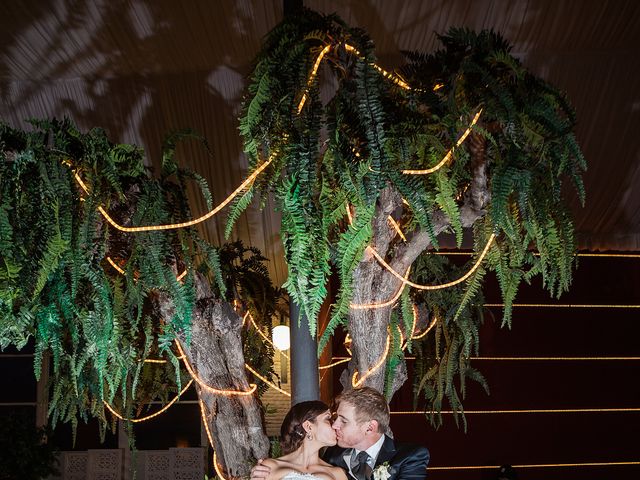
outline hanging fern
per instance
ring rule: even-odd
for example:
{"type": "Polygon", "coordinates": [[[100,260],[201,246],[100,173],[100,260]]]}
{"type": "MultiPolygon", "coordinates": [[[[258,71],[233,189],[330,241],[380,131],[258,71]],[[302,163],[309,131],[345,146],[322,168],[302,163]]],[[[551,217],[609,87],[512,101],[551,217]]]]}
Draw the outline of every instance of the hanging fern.
{"type": "MultiPolygon", "coordinates": [[[[510,52],[510,44],[496,32],[455,28],[438,37],[443,47],[433,53],[405,52],[407,63],[400,69],[401,81],[377,70],[374,44],[364,31],[350,27],[338,18],[305,10],[284,20],[268,34],[251,75],[240,121],[240,132],[253,167],[275,152],[274,163],[257,183],[260,196],[271,192],[282,215],[282,237],[289,273],[285,288],[306,314],[314,332],[330,264],[340,279],[328,325],[320,340],[321,350],[339,325],[348,325],[349,306],[357,290],[374,291],[375,285],[362,285],[363,279],[355,277],[367,246],[378,241],[372,228],[386,220],[379,217],[383,191],[394,195],[393,209],[406,237],[426,238],[425,247],[439,248],[439,233],[454,232],[456,243],[461,246],[468,227],[477,257],[492,233],[497,237],[482,266],[462,284],[443,293],[403,292],[400,302],[401,312],[397,319],[389,307],[387,322],[410,330],[412,301],[439,318],[434,339],[410,344],[419,357],[428,352],[432,360],[420,359],[416,392],[422,392],[436,412],[448,401],[455,412],[462,412],[466,377],[485,382],[468,364],[469,354],[478,349],[482,280],[489,271],[496,273],[504,303],[503,324],[511,324],[511,307],[521,282],[542,274],[543,284],[554,297],[569,289],[576,247],[571,220],[563,196],[563,182],[568,178],[584,202],[584,188],[580,176],[587,166],[574,136],[575,114],[565,97],[552,86],[530,74],[510,52]],[[469,138],[454,150],[449,163],[432,175],[406,175],[403,170],[433,168],[452,149],[479,111],[481,115],[469,138]],[[328,45],[332,46],[315,77],[309,76],[319,52],[328,45]],[[328,72],[335,81],[321,103],[318,89],[328,72]],[[353,223],[345,218],[349,207],[355,213],[353,223]]],[[[423,253],[412,265],[412,279],[433,285],[455,279],[446,268],[423,253]]],[[[393,240],[380,242],[387,251],[378,252],[391,264],[406,247],[398,235],[393,240]]]]}
{"type": "MultiPolygon", "coordinates": [[[[271,325],[277,291],[272,287],[260,252],[237,245],[219,249],[202,240],[194,228],[124,235],[110,228],[97,210],[100,205],[124,223],[143,225],[180,222],[192,217],[186,194],[189,181],[195,181],[210,208],[213,200],[205,179],[179,165],[175,157],[177,142],[186,139],[203,140],[189,130],[169,137],[164,147],[161,176],[155,179],[144,166],[141,150],[136,146],[110,143],[102,129],[80,132],[68,121],[36,121],[28,133],[0,123],[0,349],[14,344],[20,350],[30,339],[35,339],[34,372],[39,378],[44,355],[50,354],[53,364],[49,412],[52,425],[61,420],[75,425],[91,416],[99,419],[103,438],[111,416],[105,414],[103,400],[110,403],[125,416],[134,417],[144,411],[148,402],[157,398],[165,402],[183,387],[186,377],[172,347],[177,335],[189,336],[195,301],[194,270],[208,277],[216,295],[226,300],[243,299],[258,325],[271,325]],[[160,291],[172,300],[175,315],[159,319],[152,300],[160,291]],[[167,359],[164,365],[144,363],[150,357],[167,359]],[[75,171],[88,187],[87,194],[74,177],[75,171]],[[176,278],[176,270],[189,270],[180,283],[176,278]],[[122,275],[108,262],[107,257],[126,272],[122,275]],[[227,254],[231,247],[236,252],[231,260],[227,254]]],[[[276,378],[272,365],[273,352],[253,338],[255,334],[245,329],[245,355],[264,378],[276,378]]]]}

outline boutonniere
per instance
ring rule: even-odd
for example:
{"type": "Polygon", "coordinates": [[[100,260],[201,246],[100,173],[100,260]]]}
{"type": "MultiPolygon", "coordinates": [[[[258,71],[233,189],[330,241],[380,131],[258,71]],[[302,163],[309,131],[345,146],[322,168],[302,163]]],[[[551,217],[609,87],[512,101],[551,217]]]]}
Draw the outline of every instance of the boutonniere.
{"type": "Polygon", "coordinates": [[[389,462],[385,462],[380,465],[373,470],[373,480],[388,480],[391,476],[391,468],[388,463],[389,462]]]}

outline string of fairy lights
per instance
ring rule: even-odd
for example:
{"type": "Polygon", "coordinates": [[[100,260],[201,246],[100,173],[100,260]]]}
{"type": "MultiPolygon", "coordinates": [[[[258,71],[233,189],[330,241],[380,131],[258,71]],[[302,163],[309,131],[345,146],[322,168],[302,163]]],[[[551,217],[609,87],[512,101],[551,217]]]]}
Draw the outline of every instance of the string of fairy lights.
{"type": "MultiPolygon", "coordinates": [[[[273,156],[264,162],[218,205],[202,216],[185,222],[168,224],[126,227],[116,222],[102,206],[98,206],[98,210],[111,226],[122,232],[128,233],[166,230],[190,227],[205,221],[217,214],[238,195],[253,183],[256,179],[273,160],[273,156]]],[[[368,247],[385,268],[400,279],[402,283],[397,293],[387,301],[370,304],[353,304],[349,307],[356,309],[364,309],[383,308],[394,304],[401,295],[405,285],[415,286],[408,279],[410,266],[403,277],[390,267],[386,263],[372,247],[368,247]]],[[[224,395],[234,394],[241,395],[251,395],[257,386],[253,383],[249,390],[237,391],[214,388],[202,381],[188,361],[178,341],[176,345],[180,352],[187,370],[193,379],[200,387],[209,392],[224,395]]],[[[472,128],[478,121],[482,110],[480,109],[474,117],[470,125],[461,136],[456,143],[436,166],[425,170],[403,170],[403,173],[419,175],[434,173],[448,163],[453,157],[454,149],[459,147],[470,133],[472,128]]],[[[353,385],[360,385],[384,364],[389,351],[390,341],[389,336],[384,354],[377,363],[357,380],[358,372],[354,372],[353,385]]],[[[318,70],[325,56],[334,47],[329,43],[321,51],[315,61],[307,82],[307,89],[311,86],[317,75],[318,70]]],[[[458,280],[442,286],[421,286],[428,289],[445,288],[462,282],[477,269],[490,245],[492,237],[480,258],[469,272],[458,280]]],[[[410,89],[409,85],[398,77],[375,64],[372,64],[381,74],[403,88],[410,89]]],[[[74,177],[86,195],[91,192],[77,170],[74,169],[69,159],[64,162],[73,169],[74,177]]],[[[246,365],[247,369],[257,377],[285,395],[289,394],[260,375],[250,366],[246,365]]],[[[107,262],[120,274],[125,275],[125,270],[108,255],[107,262]]],[[[298,108],[298,114],[302,111],[308,97],[306,90],[302,95],[298,108]]],[[[393,218],[389,217],[394,228],[401,237],[405,239],[400,227],[393,218]]],[[[345,49],[361,57],[358,50],[346,43],[345,49]]],[[[270,341],[250,317],[251,323],[265,340],[270,341]]],[[[322,367],[323,369],[330,368],[344,362],[340,361],[322,367]]],[[[176,277],[179,282],[187,273],[186,269],[176,277]]],[[[442,86],[437,84],[434,91],[442,86]]]]}
{"type": "MultiPolygon", "coordinates": [[[[367,304],[350,304],[351,309],[370,309],[387,307],[395,303],[407,285],[417,289],[432,290],[447,288],[463,282],[477,270],[496,236],[492,234],[484,249],[470,270],[460,278],[442,285],[420,285],[408,280],[410,266],[404,276],[396,271],[369,245],[367,249],[385,269],[401,281],[401,285],[397,292],[386,301],[367,304]]],[[[124,232],[136,232],[174,229],[192,226],[211,218],[220,211],[255,180],[260,173],[273,161],[273,156],[261,165],[225,199],[209,212],[195,219],[185,222],[172,224],[128,227],[118,224],[101,206],[97,209],[113,227],[124,232]]],[[[402,170],[404,174],[421,175],[434,173],[445,165],[453,158],[454,150],[462,144],[471,132],[473,127],[479,120],[482,108],[473,117],[472,122],[438,164],[431,168],[420,170],[402,170]]],[[[388,336],[384,355],[358,380],[358,371],[354,372],[352,382],[354,386],[360,385],[384,364],[390,345],[390,336],[388,336]]],[[[316,77],[323,60],[333,47],[329,43],[319,52],[307,81],[307,91],[316,77]]],[[[375,64],[371,64],[377,71],[404,89],[412,89],[405,81],[375,64]]],[[[212,392],[230,393],[229,391],[216,389],[207,385],[198,378],[186,360],[187,368],[198,384],[212,392]]],[[[248,369],[258,378],[267,383],[276,390],[286,395],[291,395],[262,377],[257,375],[254,369],[247,365],[248,369]]],[[[399,236],[406,241],[400,226],[390,215],[388,220],[399,236]]],[[[90,191],[76,170],[73,175],[87,195],[90,191]]],[[[265,341],[272,343],[257,325],[250,315],[250,322],[265,341]]],[[[308,97],[306,90],[301,98],[297,111],[301,113],[308,97]]],[[[328,365],[320,366],[319,369],[326,369],[344,363],[349,359],[342,359],[328,365]]],[[[411,336],[415,339],[421,339],[436,323],[435,317],[430,326],[417,336],[411,336]]],[[[107,261],[120,273],[124,275],[125,271],[108,256],[107,261]]],[[[349,44],[345,44],[345,49],[361,57],[360,52],[349,44]]],[[[178,277],[178,281],[187,273],[185,269],[178,277]]],[[[351,224],[352,220],[349,207],[347,212],[351,224]]],[[[435,85],[434,90],[440,89],[443,85],[435,85]]],[[[487,304],[487,306],[503,306],[500,304],[487,304]]],[[[414,310],[414,330],[416,315],[414,310]]],[[[238,393],[246,395],[248,391],[238,393]]]]}
{"type": "MultiPolygon", "coordinates": [[[[215,207],[200,217],[179,223],[139,226],[124,226],[115,221],[102,205],[96,209],[114,229],[127,233],[168,230],[190,227],[206,221],[218,213],[243,191],[251,186],[255,180],[274,160],[273,154],[254,170],[237,188],[215,207]]],[[[351,303],[350,308],[355,310],[384,308],[395,304],[406,286],[422,290],[434,290],[452,287],[465,281],[479,268],[495,239],[492,233],[483,250],[467,273],[454,281],[439,285],[419,285],[409,280],[410,266],[403,276],[390,266],[373,247],[367,245],[367,251],[377,260],[379,264],[400,281],[400,288],[386,301],[364,304],[351,303]]],[[[203,390],[216,395],[229,396],[248,396],[255,392],[257,384],[249,384],[247,389],[226,389],[213,387],[202,380],[188,359],[180,343],[176,340],[176,348],[191,378],[185,387],[159,411],[140,418],[125,418],[106,402],[105,407],[117,418],[135,423],[146,421],[156,417],[169,409],[194,382],[203,390]]],[[[482,113],[480,108],[475,114],[469,126],[435,166],[425,169],[406,169],[401,172],[408,175],[427,175],[438,171],[453,159],[454,151],[463,143],[479,120],[482,113]]],[[[298,115],[302,112],[308,98],[308,92],[316,78],[319,68],[329,52],[340,45],[327,44],[319,51],[307,80],[307,86],[297,107],[298,115]]],[[[640,357],[473,357],[469,360],[621,360],[640,359],[640,357]]],[[[565,413],[615,411],[640,411],[636,409],[591,409],[466,411],[471,414],[502,413],[565,413]]],[[[384,353],[361,377],[356,369],[352,377],[352,386],[359,386],[385,364],[391,346],[391,335],[388,333],[384,353]]],[[[513,307],[581,308],[603,307],[618,308],[640,308],[640,305],[569,305],[547,304],[514,304],[513,307]]],[[[567,466],[636,465],[640,462],[610,462],[604,463],[526,465],[516,465],[517,468],[533,468],[567,466]]],[[[375,63],[369,64],[384,77],[405,90],[412,89],[400,76],[385,70],[375,63]]],[[[407,336],[413,339],[421,339],[431,331],[437,323],[435,315],[425,330],[416,334],[417,310],[413,304],[414,321],[411,331],[407,336]]],[[[246,363],[247,370],[281,394],[290,396],[290,393],[275,385],[246,363]]],[[[209,443],[214,446],[206,415],[204,403],[198,400],[202,417],[209,443]]],[[[69,160],[63,162],[71,167],[75,178],[85,194],[89,195],[89,189],[69,160]]],[[[319,366],[319,370],[325,370],[350,361],[351,357],[339,358],[335,356],[332,363],[319,366]]],[[[465,466],[461,467],[430,467],[429,470],[441,470],[498,468],[493,466],[465,466]]],[[[407,241],[398,222],[389,215],[388,222],[403,241],[407,241]]],[[[265,341],[273,344],[247,312],[244,319],[248,317],[251,324],[265,341]]],[[[578,254],[584,256],[640,257],[640,254],[578,254]]],[[[124,269],[110,257],[106,257],[108,263],[121,274],[125,274],[124,269]]],[[[213,461],[216,472],[221,479],[225,478],[218,463],[216,453],[214,449],[213,461]]],[[[343,43],[345,50],[361,58],[361,53],[353,46],[343,43]]],[[[166,363],[161,359],[145,359],[150,363],[166,363]]],[[[176,277],[179,282],[187,273],[186,269],[176,277]]],[[[464,252],[444,252],[440,254],[472,254],[464,252]]],[[[347,213],[350,224],[352,220],[350,209],[347,205],[347,213]]],[[[484,305],[488,307],[503,307],[498,303],[484,305]]],[[[417,412],[391,412],[395,414],[414,414],[417,412]]],[[[400,329],[401,346],[404,342],[404,336],[400,329]]],[[[439,84],[433,87],[434,92],[444,85],[439,84]]],[[[408,340],[402,348],[406,348],[408,340]]]]}
{"type": "Polygon", "coordinates": [[[135,418],[125,418],[119,413],[107,402],[103,400],[103,403],[108,410],[116,417],[121,420],[125,421],[129,421],[133,423],[138,423],[146,421],[156,417],[160,415],[170,408],[189,388],[193,384],[193,380],[190,380],[184,388],[170,401],[165,405],[158,411],[152,414],[143,417],[135,418]]]}

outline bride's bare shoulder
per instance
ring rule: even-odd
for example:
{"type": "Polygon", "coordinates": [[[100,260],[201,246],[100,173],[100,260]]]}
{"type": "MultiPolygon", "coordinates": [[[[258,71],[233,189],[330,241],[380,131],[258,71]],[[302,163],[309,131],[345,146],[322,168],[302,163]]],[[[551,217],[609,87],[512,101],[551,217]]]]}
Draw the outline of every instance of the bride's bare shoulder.
{"type": "Polygon", "coordinates": [[[276,467],[278,467],[281,463],[282,462],[278,460],[273,458],[267,458],[263,460],[262,460],[261,464],[267,466],[271,468],[276,467]]]}
{"type": "Polygon", "coordinates": [[[334,480],[347,480],[347,476],[345,470],[339,467],[333,466],[330,467],[331,475],[332,475],[334,480]]]}

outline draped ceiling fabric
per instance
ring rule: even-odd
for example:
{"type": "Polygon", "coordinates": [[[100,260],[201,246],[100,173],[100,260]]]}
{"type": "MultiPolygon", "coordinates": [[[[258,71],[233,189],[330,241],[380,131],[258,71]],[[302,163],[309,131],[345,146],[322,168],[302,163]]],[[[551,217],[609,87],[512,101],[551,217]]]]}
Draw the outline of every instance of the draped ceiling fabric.
{"type": "MultiPolygon", "coordinates": [[[[68,116],[82,128],[104,127],[113,141],[136,143],[146,148],[148,164],[159,164],[161,142],[168,132],[189,127],[203,134],[211,146],[211,155],[198,142],[187,142],[179,150],[181,161],[206,177],[218,202],[227,196],[248,173],[237,127],[239,109],[252,59],[259,50],[263,36],[283,18],[282,0],[200,1],[150,0],[21,0],[0,2],[0,120],[24,129],[28,118],[68,116]]],[[[633,191],[640,178],[640,1],[485,0],[379,1],[304,0],[304,5],[324,13],[336,12],[351,25],[362,27],[373,37],[381,64],[389,69],[402,64],[401,50],[431,51],[438,47],[436,32],[444,32],[451,26],[465,26],[475,29],[492,28],[502,33],[514,46],[514,52],[530,70],[563,89],[578,111],[577,135],[590,167],[585,176],[588,203],[584,209],[572,201],[581,249],[640,251],[640,195],[633,191]]],[[[257,205],[240,219],[233,236],[261,249],[270,260],[270,273],[279,285],[287,278],[279,235],[279,216],[269,201],[261,212],[257,205]]],[[[219,216],[198,227],[215,245],[223,242],[224,218],[219,216]]],[[[191,195],[195,215],[207,211],[204,202],[194,189],[191,195]]]]}

